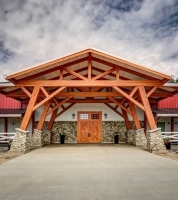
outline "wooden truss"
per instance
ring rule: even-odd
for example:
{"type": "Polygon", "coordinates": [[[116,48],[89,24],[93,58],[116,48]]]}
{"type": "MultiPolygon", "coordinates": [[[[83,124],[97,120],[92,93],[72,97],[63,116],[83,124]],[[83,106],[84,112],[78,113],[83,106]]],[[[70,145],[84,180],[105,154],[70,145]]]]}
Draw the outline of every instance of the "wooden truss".
{"type": "MultiPolygon", "coordinates": [[[[28,103],[27,109],[20,128],[26,130],[31,117],[34,111],[41,106],[44,106],[43,110],[37,129],[41,130],[47,116],[51,113],[51,118],[48,124],[48,130],[51,130],[55,119],[67,110],[77,103],[103,103],[119,115],[124,118],[127,129],[132,129],[128,117],[129,114],[135,123],[136,129],[140,129],[141,128],[139,120],[137,115],[136,108],[143,110],[147,119],[151,129],[156,129],[156,124],[151,109],[150,103],[157,103],[157,97],[173,96],[171,92],[159,88],[171,77],[154,72],[153,77],[149,74],[153,71],[134,65],[131,66],[139,68],[134,71],[131,67],[125,68],[126,61],[122,61],[122,65],[116,63],[121,62],[110,56],[100,53],[98,53],[98,57],[93,55],[93,51],[91,50],[84,53],[86,55],[75,60],[70,60],[75,58],[75,56],[80,56],[84,54],[77,54],[61,60],[62,64],[58,65],[56,64],[55,67],[42,70],[48,64],[41,65],[38,67],[30,69],[8,77],[9,80],[15,84],[15,89],[5,94],[8,96],[19,99],[24,103],[28,103]],[[136,77],[134,80],[124,76],[123,71],[132,74],[136,77]],[[80,65],[81,63],[85,63],[84,66],[73,71],[72,66],[80,65]],[[53,74],[53,78],[43,78],[43,75],[53,74]],[[99,58],[100,55],[108,58],[106,60],[99,58]],[[64,63],[65,59],[69,59],[70,61],[64,63]],[[114,62],[108,61],[108,60],[113,58],[114,62]],[[98,66],[93,66],[95,63],[99,63],[98,66]],[[40,70],[35,73],[33,73],[33,70],[40,70]],[[114,108],[110,103],[117,105],[114,108]],[[62,111],[58,112],[59,107],[61,107],[62,111]],[[103,68],[98,67],[103,64],[103,68]],[[109,67],[105,70],[105,66],[109,67]],[[67,107],[64,105],[68,103],[67,107]],[[86,97],[84,99],[80,97],[86,97]]],[[[51,64],[59,63],[59,60],[55,61],[50,63],[51,64]]]]}

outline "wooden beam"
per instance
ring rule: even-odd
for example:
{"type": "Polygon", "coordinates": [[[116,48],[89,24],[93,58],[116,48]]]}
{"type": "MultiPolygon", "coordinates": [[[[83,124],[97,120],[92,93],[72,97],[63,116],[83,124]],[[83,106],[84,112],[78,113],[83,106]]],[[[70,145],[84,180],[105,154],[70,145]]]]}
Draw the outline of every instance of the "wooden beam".
{"type": "Polygon", "coordinates": [[[154,119],[152,111],[150,105],[146,92],[144,86],[139,86],[139,90],[141,99],[145,109],[145,113],[147,117],[148,122],[151,130],[154,129],[156,129],[157,125],[156,127],[155,119],[154,119]]]}
{"type": "Polygon", "coordinates": [[[46,97],[49,97],[49,95],[47,91],[46,91],[44,87],[40,87],[40,88],[46,97]]]}
{"type": "Polygon", "coordinates": [[[111,69],[104,72],[92,78],[92,80],[96,80],[106,75],[111,73],[112,72],[116,70],[115,68],[111,68],[111,69]]]}
{"type": "Polygon", "coordinates": [[[134,86],[134,88],[131,92],[129,96],[132,97],[133,97],[133,96],[136,92],[138,89],[137,85],[135,88],[134,86]]]}
{"type": "MultiPolygon", "coordinates": [[[[28,94],[26,95],[31,98],[31,94],[26,88],[22,86],[21,89],[26,93],[24,94],[28,94]]],[[[13,90],[13,92],[14,92],[14,91],[13,90]]]]}
{"type": "Polygon", "coordinates": [[[73,71],[68,68],[64,68],[65,71],[83,80],[87,80],[88,79],[83,76],[73,71]]]}
{"type": "Polygon", "coordinates": [[[119,80],[119,71],[120,73],[118,66],[116,69],[116,80],[119,80]]]}
{"type": "Polygon", "coordinates": [[[156,86],[152,88],[152,89],[147,92],[147,97],[148,97],[158,88],[156,86]]]}
{"type": "Polygon", "coordinates": [[[42,105],[48,101],[52,98],[54,97],[60,92],[64,89],[65,89],[65,87],[61,87],[47,97],[39,103],[38,104],[34,106],[33,111],[35,110],[42,105]]]}
{"type": "Polygon", "coordinates": [[[124,110],[131,115],[132,115],[131,111],[127,109],[121,104],[116,100],[115,99],[111,97],[106,97],[109,99],[113,102],[124,110]]]}
{"type": "Polygon", "coordinates": [[[29,123],[31,117],[34,110],[33,109],[35,104],[38,97],[38,94],[40,90],[40,87],[39,86],[35,86],[33,90],[32,95],[31,97],[25,113],[22,123],[20,127],[20,129],[25,130],[26,130],[29,123]]]}
{"type": "Polygon", "coordinates": [[[91,57],[91,53],[89,53],[88,66],[88,79],[90,80],[91,79],[92,69],[92,64],[91,57]]]}
{"type": "Polygon", "coordinates": [[[123,117],[125,121],[125,123],[127,130],[131,130],[132,128],[130,122],[128,118],[127,112],[126,111],[122,109],[123,117]]]}
{"type": "Polygon", "coordinates": [[[123,118],[124,118],[122,114],[123,113],[120,113],[117,109],[113,108],[110,104],[106,103],[104,104],[107,106],[119,115],[123,118]]]}
{"type": "Polygon", "coordinates": [[[119,88],[117,87],[113,87],[114,89],[124,96],[130,101],[132,102],[143,110],[145,110],[144,106],[142,105],[134,99],[129,95],[123,91],[119,88]]]}
{"type": "Polygon", "coordinates": [[[63,80],[63,68],[61,68],[60,71],[60,80],[63,80]]]}
{"type": "Polygon", "coordinates": [[[129,106],[132,113],[132,116],[137,130],[141,129],[141,127],[137,114],[134,104],[130,101],[129,102],[129,106]]]}
{"type": "Polygon", "coordinates": [[[67,98],[63,100],[63,101],[59,103],[53,108],[49,111],[48,111],[47,115],[48,115],[52,112],[57,109],[62,105],[72,98],[73,97],[67,97],[67,98]]]}
{"type": "Polygon", "coordinates": [[[51,118],[48,124],[47,129],[48,130],[52,130],[52,128],[54,123],[55,117],[56,119],[57,110],[58,109],[54,110],[51,116],[51,118]]]}
{"type": "MultiPolygon", "coordinates": [[[[100,92],[101,89],[103,89],[103,87],[100,87],[100,89],[97,89],[97,88],[92,90],[91,92],[85,90],[87,89],[83,88],[82,90],[82,87],[75,87],[81,92],[62,92],[56,95],[56,97],[58,97],[65,96],[63,97],[72,96],[78,96],[78,95],[83,97],[83,96],[87,96],[87,95],[91,96],[95,94],[97,96],[101,96],[105,94],[111,96],[122,97],[124,96],[117,92],[100,92]],[[98,92],[96,91],[98,90],[98,92]],[[86,95],[85,94],[86,91],[86,95]]],[[[9,97],[13,97],[11,98],[18,97],[29,97],[26,94],[22,93],[9,93],[9,94],[5,96],[9,97]]],[[[169,97],[168,93],[161,93],[157,92],[159,93],[154,93],[150,96],[153,97],[169,97]]],[[[140,95],[139,92],[136,92],[133,97],[135,98],[139,97],[140,99],[140,95]]],[[[45,97],[47,96],[43,94],[45,93],[39,93],[39,97],[45,97]]],[[[124,97],[123,100],[124,102],[127,98],[126,97],[124,101],[124,97]]],[[[136,100],[139,102],[139,99],[136,100]]],[[[50,94],[49,91],[48,94],[50,94]]]]}
{"type": "Polygon", "coordinates": [[[32,80],[30,81],[18,81],[15,85],[16,87],[29,86],[36,86],[57,87],[61,86],[70,87],[97,87],[95,86],[101,87],[105,86],[106,87],[118,87],[116,86],[125,87],[129,86],[132,87],[136,85],[139,86],[162,86],[160,82],[161,81],[154,81],[136,80],[61,80],[32,80]]]}
{"type": "Polygon", "coordinates": [[[48,111],[51,103],[51,100],[50,100],[44,104],[43,112],[42,112],[37,128],[39,130],[41,130],[45,121],[47,114],[48,111]]]}
{"type": "MultiPolygon", "coordinates": [[[[108,66],[113,67],[119,67],[120,70],[125,71],[127,72],[138,76],[149,80],[153,80],[157,79],[151,76],[151,75],[149,76],[145,74],[145,71],[151,71],[152,75],[153,73],[155,74],[159,76],[160,76],[160,75],[168,80],[170,79],[169,76],[167,76],[163,74],[158,73],[154,71],[144,68],[144,71],[143,68],[144,67],[140,67],[143,69],[138,70],[140,71],[138,72],[134,70],[132,70],[128,68],[123,67],[120,65],[119,65],[106,61],[103,60],[92,56],[92,60],[108,66]]],[[[135,64],[129,63],[130,65],[134,65],[135,64]]],[[[123,61],[121,62],[127,62],[125,61],[121,60],[123,61]]]]}
{"type": "MultiPolygon", "coordinates": [[[[19,80],[25,80],[23,81],[33,79],[36,77],[43,76],[44,74],[48,74],[55,71],[60,69],[61,68],[65,67],[69,67],[76,64],[84,62],[87,60],[88,60],[88,56],[68,63],[58,66],[45,70],[46,71],[42,70],[41,72],[33,74],[33,75],[26,76],[26,77],[19,80]]],[[[28,70],[34,70],[34,68],[30,69],[28,70]]],[[[24,73],[24,71],[21,72],[24,73]]]]}

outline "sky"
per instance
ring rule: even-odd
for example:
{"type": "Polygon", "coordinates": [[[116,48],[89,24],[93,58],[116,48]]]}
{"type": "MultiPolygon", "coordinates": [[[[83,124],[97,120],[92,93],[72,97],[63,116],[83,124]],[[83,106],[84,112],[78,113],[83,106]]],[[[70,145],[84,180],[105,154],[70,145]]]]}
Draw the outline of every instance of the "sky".
{"type": "Polygon", "coordinates": [[[31,66],[35,65],[92,47],[116,56],[125,60],[160,71],[169,75],[174,75],[176,79],[178,76],[178,0],[84,0],[52,0],[48,1],[44,0],[0,0],[0,81],[6,81],[4,77],[31,66]]]}

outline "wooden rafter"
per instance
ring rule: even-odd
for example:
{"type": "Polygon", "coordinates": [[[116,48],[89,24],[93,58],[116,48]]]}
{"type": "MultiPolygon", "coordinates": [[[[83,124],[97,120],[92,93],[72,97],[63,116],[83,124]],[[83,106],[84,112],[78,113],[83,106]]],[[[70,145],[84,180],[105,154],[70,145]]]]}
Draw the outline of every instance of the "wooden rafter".
{"type": "MultiPolygon", "coordinates": [[[[87,58],[89,57],[85,57],[80,59],[64,64],[47,70],[45,70],[45,74],[48,74],[55,71],[60,69],[61,68],[65,67],[69,67],[76,64],[83,62],[84,62],[89,59],[87,58]]],[[[24,78],[20,79],[21,80],[26,80],[35,79],[33,78],[38,77],[44,75],[44,71],[42,71],[35,74],[31,75],[30,75],[24,78]]],[[[26,71],[26,72],[34,70],[34,68],[31,69],[27,70],[26,71]]],[[[9,76],[8,79],[11,79],[12,76],[9,76]]],[[[20,73],[18,73],[20,76],[21,71],[20,73]]],[[[16,75],[17,74],[13,75],[16,76],[16,75]]],[[[24,73],[23,71],[22,73],[24,73]]]]}

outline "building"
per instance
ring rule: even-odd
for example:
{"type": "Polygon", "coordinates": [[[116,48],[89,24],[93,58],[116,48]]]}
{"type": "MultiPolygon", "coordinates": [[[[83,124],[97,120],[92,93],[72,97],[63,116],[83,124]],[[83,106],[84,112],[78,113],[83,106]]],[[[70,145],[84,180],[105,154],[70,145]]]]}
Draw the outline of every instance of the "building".
{"type": "Polygon", "coordinates": [[[91,143],[112,142],[114,132],[120,132],[120,140],[124,142],[133,142],[138,146],[146,146],[148,142],[148,148],[155,150],[165,149],[159,128],[158,128],[153,114],[151,108],[156,106],[160,100],[173,95],[177,92],[176,88],[166,83],[171,77],[162,73],[131,63],[100,51],[95,49],[86,49],[86,50],[33,67],[27,69],[6,77],[9,82],[6,86],[0,85],[0,92],[7,96],[20,101],[23,105],[27,105],[23,119],[19,127],[16,127],[16,135],[13,141],[12,149],[20,149],[25,152],[31,148],[31,131],[27,131],[34,113],[35,122],[32,140],[34,146],[39,147],[46,143],[46,144],[59,142],[59,134],[63,132],[66,134],[66,142],[91,143]],[[146,132],[147,138],[145,137],[146,132]]]}

